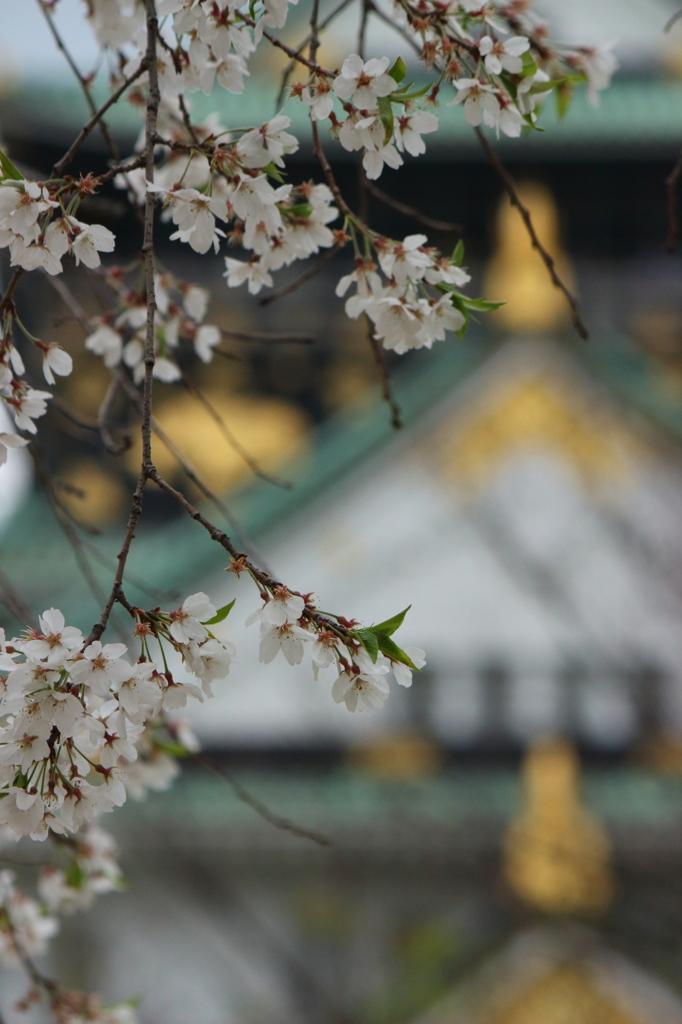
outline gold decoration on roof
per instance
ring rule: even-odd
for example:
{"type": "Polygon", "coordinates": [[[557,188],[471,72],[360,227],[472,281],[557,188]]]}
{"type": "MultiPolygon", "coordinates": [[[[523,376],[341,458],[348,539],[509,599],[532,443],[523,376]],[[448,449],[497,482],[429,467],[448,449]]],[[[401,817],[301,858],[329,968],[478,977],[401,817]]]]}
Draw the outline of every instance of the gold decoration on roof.
{"type": "MultiPolygon", "coordinates": [[[[219,493],[244,482],[252,473],[240,449],[248,453],[264,471],[273,471],[289,458],[302,454],[305,449],[305,435],[308,425],[305,415],[293,404],[285,400],[207,391],[206,396],[234,440],[233,444],[225,437],[219,425],[206,409],[192,395],[182,394],[168,400],[154,412],[160,425],[185,456],[189,464],[210,487],[219,493]]],[[[174,476],[178,471],[176,459],[157,437],[154,442],[154,461],[162,476],[174,476]]],[[[140,463],[139,439],[126,455],[130,470],[140,463]]]]}
{"type": "Polygon", "coordinates": [[[587,485],[606,479],[624,479],[628,474],[628,453],[634,449],[634,439],[607,413],[590,408],[578,395],[572,395],[560,383],[539,375],[504,382],[489,390],[472,414],[454,428],[449,424],[445,457],[448,474],[471,486],[478,486],[488,474],[520,448],[552,451],[575,469],[587,485]]]}
{"type": "Polygon", "coordinates": [[[538,981],[503,1009],[485,1018],[485,1024],[642,1024],[641,1020],[629,1014],[596,989],[591,979],[577,966],[562,966],[538,981]]]}
{"type": "Polygon", "coordinates": [[[427,737],[413,731],[384,734],[352,747],[349,753],[349,762],[351,766],[381,779],[397,781],[408,781],[433,775],[440,767],[442,760],[441,752],[436,744],[427,737]]]}
{"type": "MultiPolygon", "coordinates": [[[[517,209],[512,207],[505,194],[498,209],[496,228],[496,249],[487,269],[484,285],[484,294],[491,300],[505,300],[506,304],[491,316],[499,328],[516,333],[554,333],[564,325],[568,318],[568,308],[565,297],[552,283],[539,253],[534,249],[517,209]]],[[[568,258],[562,250],[556,208],[551,192],[539,183],[522,182],[517,185],[518,196],[530,212],[538,237],[554,259],[557,272],[565,284],[572,292],[575,288],[572,270],[568,258]]]]}
{"type": "Polygon", "coordinates": [[[512,890],[525,901],[545,912],[594,914],[606,910],[613,896],[613,883],[609,864],[610,850],[608,838],[599,820],[581,805],[579,793],[579,761],[574,749],[566,740],[538,742],[529,749],[523,765],[524,807],[507,832],[504,845],[504,874],[512,890]]]}

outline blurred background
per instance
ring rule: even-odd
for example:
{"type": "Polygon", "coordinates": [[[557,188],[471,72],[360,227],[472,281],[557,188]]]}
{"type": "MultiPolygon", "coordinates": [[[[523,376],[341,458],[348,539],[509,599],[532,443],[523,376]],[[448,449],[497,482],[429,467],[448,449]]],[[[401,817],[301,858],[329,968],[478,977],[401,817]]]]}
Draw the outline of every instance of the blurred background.
{"type": "MultiPolygon", "coordinates": [[[[213,289],[208,321],[232,333],[210,366],[187,365],[223,425],[181,383],[156,386],[157,420],[224,503],[209,515],[292,587],[317,592],[324,607],[371,623],[412,605],[399,639],[427,650],[427,667],[377,713],[353,716],[330,700],[331,676],[313,682],[310,666],[258,665],[256,631],[242,626],[258,602],[252,586],[226,577],[219,551],[152,490],[130,563],[128,595],[138,605],[172,607],[202,589],[218,604],[237,598],[224,634],[239,641],[238,660],[210,703],[185,709],[214,769],[189,758],[175,787],[130,804],[102,824],[116,833],[130,887],[66,922],[51,965],[66,985],[97,988],[110,1001],[136,996],[146,1024],[681,1024],[682,1008],[682,267],[679,253],[668,254],[665,181],[682,147],[682,21],[664,34],[675,0],[544,0],[536,5],[562,42],[592,44],[616,38],[621,69],[595,109],[580,91],[563,121],[548,100],[541,118],[547,132],[496,144],[565,279],[576,289],[591,338],[583,343],[459,109],[441,106],[442,132],[427,139],[427,154],[378,182],[390,196],[444,223],[428,237],[447,254],[462,236],[474,294],[508,301],[465,336],[388,363],[405,426],[393,433],[364,326],[346,318],[333,289],[351,261],[344,253],[304,287],[268,305],[224,285],[221,257],[198,257],[159,229],[159,257],[178,277],[213,289]],[[331,841],[327,846],[274,827],[239,797],[239,785],[273,813],[331,841]],[[297,332],[301,340],[283,344],[240,339],[239,332],[297,332]]],[[[117,459],[101,450],[92,423],[108,386],[108,372],[83,347],[83,328],[44,279],[23,280],[17,299],[28,328],[72,352],[80,371],[57,384],[58,399],[40,424],[38,464],[14,451],[0,473],[0,604],[10,633],[54,603],[86,631],[100,613],[136,474],[136,447],[117,459]]],[[[88,113],[35,3],[0,0],[0,133],[11,157],[40,178],[67,147],[88,113]]],[[[272,115],[285,62],[266,50],[251,65],[252,81],[243,97],[194,94],[193,111],[256,125],[272,115]]],[[[104,93],[106,76],[76,0],[60,0],[54,16],[79,66],[104,93]]],[[[117,233],[117,262],[133,259],[140,227],[114,188],[106,188],[81,211],[117,233]]],[[[320,63],[334,68],[355,46],[358,13],[350,6],[321,48],[320,63]]],[[[64,276],[88,316],[106,311],[110,296],[97,274],[64,276]]],[[[370,195],[371,224],[395,238],[423,228],[370,195]]],[[[331,140],[326,149],[352,206],[358,202],[356,163],[331,140]]],[[[136,110],[125,107],[108,119],[122,153],[131,153],[140,127],[136,110]]],[[[367,51],[396,56],[402,45],[380,21],[371,21],[367,51]]],[[[320,177],[306,141],[286,165],[293,183],[320,177]]],[[[78,159],[77,170],[105,171],[108,155],[94,132],[78,159]]],[[[292,8],[284,37],[293,46],[307,35],[308,4],[292,8]]],[[[157,446],[160,471],[202,500],[165,448],[157,446]]],[[[8,1021],[21,987],[8,971],[1,977],[8,1021]]],[[[307,139],[303,107],[285,101],[300,139],[307,139]]],[[[135,433],[135,419],[121,406],[116,426],[135,433]]],[[[295,266],[277,276],[278,287],[301,273],[295,266]]]]}

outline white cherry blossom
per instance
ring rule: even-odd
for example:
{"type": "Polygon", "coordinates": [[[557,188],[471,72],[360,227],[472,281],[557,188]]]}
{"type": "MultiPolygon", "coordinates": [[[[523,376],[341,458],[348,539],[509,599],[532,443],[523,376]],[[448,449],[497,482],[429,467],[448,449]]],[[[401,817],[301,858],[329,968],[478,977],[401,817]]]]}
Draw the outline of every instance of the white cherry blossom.
{"type": "Polygon", "coordinates": [[[396,82],[387,72],[390,62],[388,57],[374,58],[365,62],[356,53],[344,59],[340,75],[335,78],[332,88],[335,94],[341,99],[351,99],[358,109],[369,110],[376,108],[378,99],[389,95],[396,87],[396,82]]]}
{"type": "Polygon", "coordinates": [[[479,53],[483,56],[486,69],[490,74],[499,75],[504,69],[512,74],[520,74],[523,69],[523,63],[520,56],[530,48],[530,42],[526,37],[517,35],[504,40],[495,41],[488,33],[479,40],[479,53]]]}

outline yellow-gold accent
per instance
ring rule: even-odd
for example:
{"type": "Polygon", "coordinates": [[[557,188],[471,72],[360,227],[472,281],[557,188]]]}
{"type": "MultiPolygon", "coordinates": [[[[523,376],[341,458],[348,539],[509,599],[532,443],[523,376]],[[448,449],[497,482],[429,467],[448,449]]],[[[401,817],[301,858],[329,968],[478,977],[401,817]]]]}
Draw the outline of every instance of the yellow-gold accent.
{"type": "Polygon", "coordinates": [[[629,474],[629,456],[637,450],[635,439],[605,410],[592,407],[578,395],[571,394],[566,388],[544,376],[531,376],[498,383],[487,392],[466,417],[442,432],[441,443],[446,474],[471,487],[477,487],[518,448],[548,450],[558,455],[576,471],[586,485],[605,480],[625,480],[629,474]]]}
{"type": "MultiPolygon", "coordinates": [[[[293,404],[279,399],[207,392],[206,396],[234,438],[264,471],[273,471],[288,459],[304,453],[308,423],[304,414],[293,404]]],[[[185,456],[189,464],[212,490],[220,493],[242,482],[252,474],[244,458],[230,443],[223,434],[220,427],[201,403],[191,395],[182,394],[167,401],[155,409],[155,415],[160,425],[185,456]]],[[[162,476],[176,477],[179,471],[176,459],[159,439],[154,437],[154,461],[162,476]]],[[[139,466],[140,453],[139,440],[127,454],[128,467],[132,470],[139,466]]]]}
{"type": "Polygon", "coordinates": [[[539,742],[530,747],[523,765],[524,807],[508,830],[504,843],[504,874],[512,890],[526,902],[547,913],[578,913],[592,915],[605,911],[613,898],[613,882],[610,867],[610,844],[601,823],[581,805],[579,791],[580,764],[574,748],[567,741],[558,739],[539,742]]]}
{"type": "MultiPolygon", "coordinates": [[[[496,249],[487,269],[484,282],[484,293],[487,298],[498,301],[505,300],[506,304],[493,314],[487,314],[500,329],[517,333],[554,333],[567,323],[569,312],[565,297],[552,283],[541,257],[533,247],[521,217],[505,196],[499,205],[496,226],[496,249]]],[[[517,187],[519,197],[530,212],[538,237],[554,259],[557,272],[567,287],[575,293],[574,277],[568,258],[562,250],[556,207],[550,191],[542,185],[532,182],[520,182],[517,187]]]]}

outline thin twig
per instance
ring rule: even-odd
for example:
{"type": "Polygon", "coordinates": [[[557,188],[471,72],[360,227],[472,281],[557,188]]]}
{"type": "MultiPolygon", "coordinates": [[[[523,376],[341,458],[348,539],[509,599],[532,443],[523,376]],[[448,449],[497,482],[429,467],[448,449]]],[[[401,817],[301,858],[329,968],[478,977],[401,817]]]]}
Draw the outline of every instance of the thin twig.
{"type": "Polygon", "coordinates": [[[317,343],[317,339],[311,336],[307,336],[297,332],[286,332],[276,333],[252,331],[244,331],[221,328],[222,334],[240,341],[267,344],[297,344],[312,345],[317,343]]]}
{"type": "Polygon", "coordinates": [[[263,470],[254,458],[238,440],[209,400],[198,387],[187,375],[183,374],[183,383],[186,388],[204,407],[216,424],[232,449],[239,455],[255,476],[275,486],[288,490],[293,489],[292,482],[263,470]]]}
{"type": "Polygon", "coordinates": [[[435,231],[462,235],[463,227],[459,224],[438,220],[425,215],[415,207],[410,206],[390,196],[375,185],[373,181],[365,180],[365,189],[380,202],[390,207],[421,224],[425,227],[435,231]]]}
{"type": "MultiPolygon", "coordinates": [[[[127,77],[119,87],[99,109],[80,131],[77,137],[64,155],[54,166],[52,176],[59,177],[72,160],[85,140],[110,108],[117,103],[123,94],[147,69],[147,61],[146,57],[136,71],[127,77]]],[[[151,88],[152,69],[150,69],[149,75],[151,88]]],[[[153,77],[157,77],[155,72],[153,77]]]]}
{"type": "Polygon", "coordinates": [[[322,847],[329,847],[333,845],[330,839],[319,832],[302,827],[287,819],[276,814],[257,798],[252,795],[232,774],[211,761],[204,754],[194,754],[195,759],[207,769],[224,780],[232,789],[236,797],[252,809],[265,821],[277,829],[311,841],[322,847]]]}
{"type": "Polygon", "coordinates": [[[552,282],[564,295],[570,308],[572,322],[578,334],[583,340],[587,340],[589,336],[588,331],[580,316],[576,300],[557,273],[555,261],[539,240],[533,224],[530,212],[520,199],[513,179],[500,160],[480,128],[475,128],[476,135],[489,161],[503,183],[511,202],[518,210],[531,240],[532,245],[538,252],[544,262],[552,282]]]}
{"type": "Polygon", "coordinates": [[[391,423],[394,430],[402,429],[403,424],[401,410],[393,394],[389,376],[381,346],[378,340],[374,337],[372,321],[365,315],[368,331],[368,341],[379,372],[382,389],[382,395],[391,412],[391,423]]]}
{"type": "Polygon", "coordinates": [[[667,200],[668,232],[666,242],[666,248],[667,252],[671,253],[675,252],[677,239],[679,234],[679,226],[677,212],[677,199],[676,188],[678,180],[682,171],[682,156],[681,154],[672,170],[665,181],[667,200]]]}
{"type": "MultiPolygon", "coordinates": [[[[328,78],[336,77],[334,72],[326,69],[305,57],[266,30],[264,30],[263,36],[269,40],[271,44],[282,50],[285,53],[293,60],[304,65],[311,71],[321,76],[328,78]]],[[[257,26],[254,20],[240,12],[241,19],[247,24],[254,28],[257,26]]]]}
{"type": "Polygon", "coordinates": [[[336,244],[324,251],[322,255],[306,270],[293,281],[276,289],[272,292],[260,300],[260,306],[266,306],[280,298],[297,291],[300,287],[319,274],[324,268],[337,254],[346,243],[336,244]]]}

